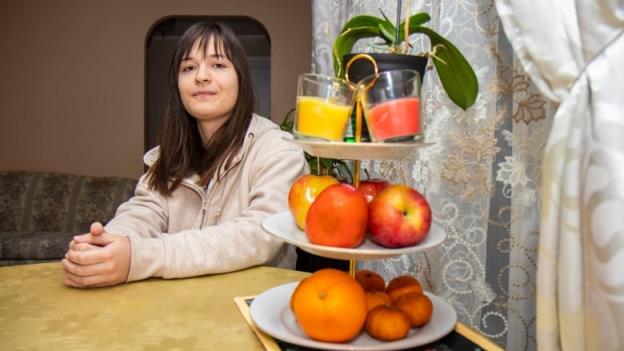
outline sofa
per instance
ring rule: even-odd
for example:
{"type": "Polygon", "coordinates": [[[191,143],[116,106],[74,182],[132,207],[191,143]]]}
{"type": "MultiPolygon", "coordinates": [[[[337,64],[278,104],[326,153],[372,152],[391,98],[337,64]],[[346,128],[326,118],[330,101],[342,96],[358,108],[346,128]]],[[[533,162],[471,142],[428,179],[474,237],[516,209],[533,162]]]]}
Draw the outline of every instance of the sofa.
{"type": "Polygon", "coordinates": [[[91,222],[98,221],[105,223],[113,217],[118,206],[133,195],[137,180],[123,177],[97,177],[45,172],[21,171],[0,171],[0,266],[31,263],[58,261],[63,257],[73,236],[88,232],[91,222]]]}

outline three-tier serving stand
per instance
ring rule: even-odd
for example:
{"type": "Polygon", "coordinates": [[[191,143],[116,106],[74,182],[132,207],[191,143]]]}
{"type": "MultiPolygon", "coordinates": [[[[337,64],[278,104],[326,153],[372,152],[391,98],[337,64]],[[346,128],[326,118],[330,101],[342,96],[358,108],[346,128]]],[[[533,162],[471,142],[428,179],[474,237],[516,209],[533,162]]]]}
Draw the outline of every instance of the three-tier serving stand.
{"type": "MultiPolygon", "coordinates": [[[[373,339],[364,333],[348,344],[337,344],[318,342],[307,338],[298,327],[288,307],[288,302],[295,283],[290,283],[269,290],[257,297],[251,307],[252,319],[262,331],[274,337],[297,345],[328,350],[392,350],[418,346],[432,342],[444,336],[454,328],[456,321],[456,313],[450,305],[435,295],[427,293],[434,305],[432,320],[424,327],[417,331],[412,330],[406,339],[393,342],[383,342],[373,339]]],[[[336,259],[349,260],[349,275],[354,276],[358,260],[376,260],[424,251],[440,244],[446,239],[446,234],[440,226],[433,222],[427,238],[416,246],[396,249],[384,248],[367,239],[358,248],[341,248],[318,245],[309,242],[305,234],[296,225],[290,212],[286,211],[268,217],[263,223],[263,227],[266,231],[284,241],[314,255],[336,259]]],[[[420,148],[430,145],[422,140],[416,142],[376,143],[361,142],[363,119],[363,96],[356,96],[355,109],[354,143],[295,139],[291,141],[302,147],[307,153],[317,157],[340,159],[353,161],[352,186],[359,187],[361,160],[399,160],[408,156],[420,148]]],[[[373,58],[365,53],[353,57],[347,64],[347,72],[351,63],[359,59],[370,60],[377,75],[377,65],[373,58]]]]}

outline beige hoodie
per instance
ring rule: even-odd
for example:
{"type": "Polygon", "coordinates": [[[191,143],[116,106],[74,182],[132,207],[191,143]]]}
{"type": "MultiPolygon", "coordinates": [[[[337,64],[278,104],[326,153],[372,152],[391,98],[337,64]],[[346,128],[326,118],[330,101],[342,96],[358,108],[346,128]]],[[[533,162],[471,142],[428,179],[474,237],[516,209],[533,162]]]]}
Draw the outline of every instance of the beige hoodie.
{"type": "MultiPolygon", "coordinates": [[[[106,226],[107,232],[129,236],[131,244],[131,262],[128,282],[152,277],[177,278],[227,272],[267,263],[283,266],[294,267],[294,250],[262,229],[261,223],[268,215],[288,210],[287,197],[292,182],[307,171],[304,153],[298,146],[284,139],[292,139],[291,135],[280,130],[278,126],[266,118],[254,115],[244,141],[243,146],[228,169],[221,169],[225,176],[218,182],[213,178],[207,190],[197,185],[198,175],[184,179],[181,185],[167,198],[147,188],[146,175],[142,176],[136,188],[134,197],[119,207],[115,216],[106,226]]],[[[144,158],[146,165],[151,166],[158,156],[158,147],[149,151],[144,158]]]]}

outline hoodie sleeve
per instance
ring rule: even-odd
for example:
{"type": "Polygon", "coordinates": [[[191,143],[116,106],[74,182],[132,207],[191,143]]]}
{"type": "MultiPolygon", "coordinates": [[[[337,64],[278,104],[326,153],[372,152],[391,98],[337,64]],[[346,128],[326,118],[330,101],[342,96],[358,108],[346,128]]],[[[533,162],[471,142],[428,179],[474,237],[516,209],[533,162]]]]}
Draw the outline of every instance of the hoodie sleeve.
{"type": "Polygon", "coordinates": [[[308,172],[303,152],[298,146],[280,139],[279,142],[266,142],[257,146],[265,149],[258,153],[253,162],[248,182],[250,187],[249,195],[250,205],[237,217],[232,220],[198,230],[188,230],[173,234],[163,234],[156,237],[131,237],[131,244],[133,248],[132,261],[128,281],[144,279],[150,277],[178,278],[227,272],[263,264],[271,260],[284,243],[264,231],[261,226],[262,221],[268,216],[288,209],[287,197],[291,184],[300,176],[308,172]]]}
{"type": "Polygon", "coordinates": [[[114,218],[106,224],[105,230],[110,233],[129,236],[130,238],[137,237],[158,237],[167,227],[167,199],[156,192],[148,189],[147,180],[147,175],[143,175],[140,179],[135,189],[134,196],[120,206],[117,210],[114,218]]]}

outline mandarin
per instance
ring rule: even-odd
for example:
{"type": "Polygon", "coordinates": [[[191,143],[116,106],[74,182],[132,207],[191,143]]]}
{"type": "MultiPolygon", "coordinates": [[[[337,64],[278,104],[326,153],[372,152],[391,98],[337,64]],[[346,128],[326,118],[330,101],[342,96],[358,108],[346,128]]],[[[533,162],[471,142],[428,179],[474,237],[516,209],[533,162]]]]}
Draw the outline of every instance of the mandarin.
{"type": "Polygon", "coordinates": [[[370,291],[374,290],[381,291],[385,291],[386,287],[384,278],[379,274],[373,271],[367,270],[360,270],[355,273],[355,278],[358,282],[363,287],[365,291],[370,291]]]}
{"type": "Polygon", "coordinates": [[[406,314],[410,322],[411,327],[418,328],[427,324],[431,319],[433,311],[433,305],[430,299],[425,294],[414,292],[403,295],[394,302],[394,306],[406,314]]]}
{"type": "Polygon", "coordinates": [[[299,283],[295,294],[291,295],[291,308],[301,329],[312,339],[328,342],[345,342],[354,338],[361,330],[366,320],[367,311],[365,295],[364,291],[357,281],[346,273],[336,269],[327,268],[317,271],[299,283]]]}
{"type": "Polygon", "coordinates": [[[393,301],[395,301],[400,297],[408,293],[415,292],[422,293],[423,290],[419,283],[417,279],[411,276],[407,275],[403,275],[394,278],[389,282],[385,292],[390,296],[393,301]]]}
{"type": "Polygon", "coordinates": [[[392,341],[405,338],[409,332],[410,328],[410,323],[408,317],[401,311],[395,307],[390,305],[379,305],[371,310],[368,314],[366,321],[366,332],[371,336],[376,339],[384,341],[392,341]]]}
{"type": "Polygon", "coordinates": [[[375,307],[379,305],[388,305],[392,303],[391,298],[385,292],[376,290],[368,291],[365,292],[367,308],[369,312],[375,307]]]}

